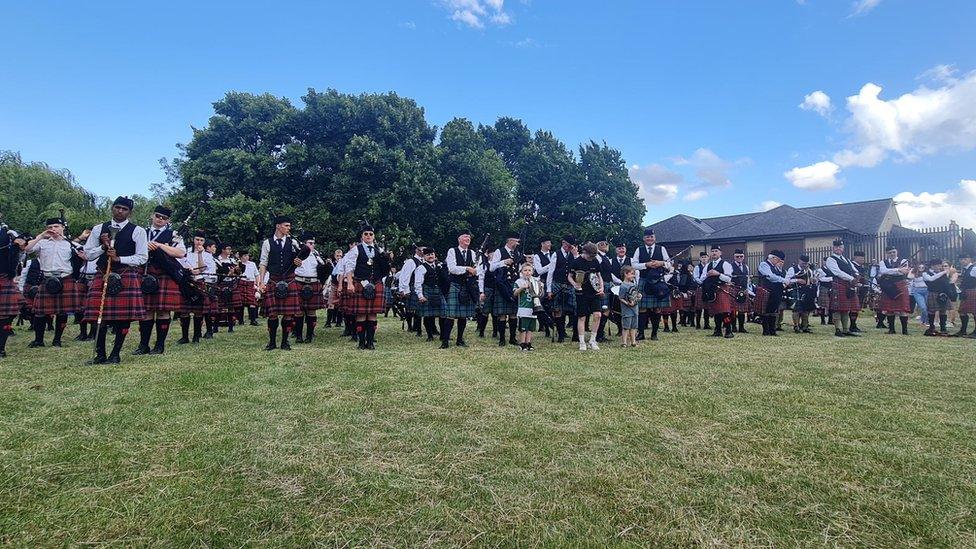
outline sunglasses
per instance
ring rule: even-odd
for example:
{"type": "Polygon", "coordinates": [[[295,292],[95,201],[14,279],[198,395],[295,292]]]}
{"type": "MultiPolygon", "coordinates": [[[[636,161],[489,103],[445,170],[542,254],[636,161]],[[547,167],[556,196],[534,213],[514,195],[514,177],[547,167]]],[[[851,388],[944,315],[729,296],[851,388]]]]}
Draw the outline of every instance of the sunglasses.
{"type": "Polygon", "coordinates": [[[155,213],[154,212],[154,217],[163,220],[168,220],[171,219],[167,216],[161,214],[155,213]]]}
{"type": "Polygon", "coordinates": [[[374,236],[374,233],[372,232],[365,232],[364,231],[363,236],[374,236]]]}

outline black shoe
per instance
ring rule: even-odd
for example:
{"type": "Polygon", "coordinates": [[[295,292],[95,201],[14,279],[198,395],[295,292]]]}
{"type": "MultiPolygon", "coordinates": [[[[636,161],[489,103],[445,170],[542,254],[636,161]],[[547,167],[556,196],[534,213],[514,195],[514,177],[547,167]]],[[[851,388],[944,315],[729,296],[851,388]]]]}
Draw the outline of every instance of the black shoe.
{"type": "Polygon", "coordinates": [[[164,347],[157,344],[157,345],[153,347],[149,354],[152,355],[159,355],[164,354],[164,347]]]}
{"type": "MultiPolygon", "coordinates": [[[[663,328],[663,332],[666,333],[671,333],[671,329],[667,326],[664,326],[663,328]]],[[[652,340],[654,340],[653,336],[652,335],[652,340]]]]}
{"type": "Polygon", "coordinates": [[[287,340],[282,341],[282,342],[279,348],[281,350],[290,350],[292,349],[290,345],[287,340]]]}
{"type": "Polygon", "coordinates": [[[722,337],[722,333],[720,332],[713,332],[711,335],[711,337],[722,337]]]}
{"type": "Polygon", "coordinates": [[[729,339],[730,339],[734,338],[734,334],[730,332],[726,332],[728,333],[725,333],[724,338],[729,339]]]}
{"type": "Polygon", "coordinates": [[[927,330],[922,334],[925,336],[934,336],[936,335],[935,331],[931,330],[927,330]]]}
{"type": "Polygon", "coordinates": [[[177,342],[177,344],[189,344],[190,342],[189,338],[184,338],[186,337],[179,339],[177,342]]]}
{"type": "Polygon", "coordinates": [[[860,337],[860,334],[855,332],[850,332],[850,331],[845,334],[846,337],[860,337]]]}
{"type": "Polygon", "coordinates": [[[678,329],[679,328],[676,327],[672,328],[672,333],[678,333],[678,329]]]}
{"type": "Polygon", "coordinates": [[[276,345],[272,343],[268,343],[265,347],[264,350],[269,351],[275,350],[277,347],[276,345]]]}
{"type": "Polygon", "coordinates": [[[435,337],[434,339],[433,335],[428,335],[426,339],[427,342],[431,342],[434,341],[435,337]]]}
{"type": "Polygon", "coordinates": [[[557,339],[557,343],[564,343],[565,341],[565,336],[559,336],[557,339]]]}
{"type": "Polygon", "coordinates": [[[851,327],[849,331],[849,333],[859,334],[862,331],[858,328],[856,327],[851,327]]]}
{"type": "Polygon", "coordinates": [[[500,347],[504,347],[506,344],[506,342],[504,338],[500,338],[498,344],[496,344],[500,347]]]}
{"type": "Polygon", "coordinates": [[[109,355],[105,361],[106,364],[120,364],[120,356],[114,353],[109,355]]]}
{"type": "Polygon", "coordinates": [[[87,340],[87,336],[80,334],[74,338],[72,338],[76,341],[85,341],[87,340]]]}
{"type": "MultiPolygon", "coordinates": [[[[739,329],[738,333],[751,333],[744,328],[744,327],[739,329]]],[[[778,328],[777,330],[782,332],[782,328],[778,328]]]]}
{"type": "Polygon", "coordinates": [[[808,333],[806,334],[813,333],[813,330],[809,328],[805,328],[800,331],[803,333],[808,333]]]}
{"type": "Polygon", "coordinates": [[[793,326],[793,329],[794,333],[798,333],[797,334],[801,332],[799,327],[797,326],[793,326]]]}
{"type": "Polygon", "coordinates": [[[456,341],[456,346],[461,347],[467,347],[467,346],[466,342],[462,339],[460,339],[456,341]]]}
{"type": "Polygon", "coordinates": [[[485,337],[485,333],[483,330],[479,330],[477,333],[477,334],[479,338],[483,338],[485,337]]]}
{"type": "Polygon", "coordinates": [[[45,347],[45,344],[41,341],[37,341],[35,340],[28,344],[28,348],[40,348],[45,347]]]}
{"type": "Polygon", "coordinates": [[[257,326],[260,324],[255,320],[253,320],[248,323],[252,326],[257,326]]]}
{"type": "Polygon", "coordinates": [[[191,341],[192,344],[199,344],[200,342],[200,337],[194,337],[191,341]]]}
{"type": "Polygon", "coordinates": [[[657,335],[652,335],[650,338],[651,341],[658,341],[659,339],[657,335]]]}
{"type": "Polygon", "coordinates": [[[893,328],[889,328],[886,334],[896,334],[895,330],[893,328]]]}
{"type": "Polygon", "coordinates": [[[52,347],[62,347],[62,343],[61,339],[54,339],[51,344],[52,347]]]}
{"type": "Polygon", "coordinates": [[[207,332],[201,337],[204,339],[213,339],[213,332],[207,332]]]}
{"type": "Polygon", "coordinates": [[[3,358],[7,357],[7,353],[4,351],[0,351],[0,358],[3,358]]]}
{"type": "Polygon", "coordinates": [[[150,354],[151,350],[148,346],[140,346],[131,354],[136,355],[143,355],[150,354]]]}
{"type": "Polygon", "coordinates": [[[967,335],[967,331],[960,330],[959,331],[955,333],[950,335],[950,337],[964,337],[967,335]]]}
{"type": "Polygon", "coordinates": [[[92,359],[86,362],[87,365],[95,365],[102,364],[106,363],[106,356],[103,354],[99,354],[92,359]]]}
{"type": "Polygon", "coordinates": [[[450,347],[449,342],[445,341],[442,340],[440,345],[439,348],[442,349],[447,349],[450,347]]]}

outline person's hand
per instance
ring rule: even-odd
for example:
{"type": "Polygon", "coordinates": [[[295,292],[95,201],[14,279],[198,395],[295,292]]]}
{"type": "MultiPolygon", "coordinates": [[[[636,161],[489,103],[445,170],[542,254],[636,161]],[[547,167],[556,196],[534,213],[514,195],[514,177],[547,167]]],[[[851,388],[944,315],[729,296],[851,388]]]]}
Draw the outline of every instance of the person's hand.
{"type": "Polygon", "coordinates": [[[505,259],[502,263],[506,266],[511,266],[513,263],[513,261],[510,257],[509,259],[505,259]]]}
{"type": "Polygon", "coordinates": [[[160,248],[158,243],[154,241],[149,241],[151,242],[148,242],[147,246],[150,251],[154,251],[160,248]]]}
{"type": "Polygon", "coordinates": [[[421,303],[425,303],[428,301],[426,297],[424,296],[420,296],[417,300],[421,303]]]}
{"type": "Polygon", "coordinates": [[[483,303],[486,300],[486,296],[483,292],[479,294],[479,301],[483,303]]]}
{"type": "Polygon", "coordinates": [[[554,296],[553,292],[547,292],[547,298],[551,300],[554,296]]]}
{"type": "Polygon", "coordinates": [[[719,276],[721,273],[714,269],[708,271],[708,276],[710,277],[715,276],[719,276]]]}
{"type": "Polygon", "coordinates": [[[646,265],[650,268],[659,268],[664,266],[664,261],[652,260],[646,263],[646,265]]]}
{"type": "Polygon", "coordinates": [[[109,234],[103,233],[100,236],[100,245],[107,251],[109,247],[111,242],[111,238],[109,234]]]}
{"type": "Polygon", "coordinates": [[[466,270],[468,274],[472,275],[476,275],[477,271],[478,270],[474,267],[466,267],[466,270]]]}
{"type": "Polygon", "coordinates": [[[118,259],[118,254],[115,248],[109,248],[106,253],[109,258],[113,261],[119,260],[118,259]]]}
{"type": "Polygon", "coordinates": [[[86,240],[91,233],[92,232],[90,228],[86,228],[77,238],[79,240],[86,240]]]}

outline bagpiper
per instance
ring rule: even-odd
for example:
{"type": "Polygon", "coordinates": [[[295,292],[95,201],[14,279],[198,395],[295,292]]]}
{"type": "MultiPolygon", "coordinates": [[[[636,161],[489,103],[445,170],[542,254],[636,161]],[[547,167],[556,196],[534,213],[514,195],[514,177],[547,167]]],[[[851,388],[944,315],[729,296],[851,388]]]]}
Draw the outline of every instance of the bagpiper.
{"type": "Polygon", "coordinates": [[[233,254],[233,247],[231,243],[224,242],[219,245],[219,253],[214,257],[217,267],[217,297],[219,310],[215,325],[218,326],[222,322],[226,323],[229,334],[234,331],[234,325],[238,317],[238,311],[243,305],[243,297],[238,289],[241,267],[238,260],[233,254]]]}
{"type": "Polygon", "coordinates": [[[145,228],[147,242],[148,258],[142,283],[143,296],[147,315],[139,321],[140,343],[134,354],[163,354],[165,350],[165,343],[171,323],[171,314],[179,311],[184,300],[179,287],[184,272],[178,260],[186,256],[186,248],[180,236],[175,233],[170,224],[172,210],[162,205],[157,205],[154,210],[150,226],[145,228]],[[149,345],[154,327],[156,334],[156,342],[151,349],[149,345]]]}
{"type": "Polygon", "coordinates": [[[509,336],[508,341],[509,345],[517,345],[516,335],[518,323],[517,314],[518,303],[511,288],[518,275],[519,269],[523,255],[517,250],[520,243],[519,235],[511,234],[505,239],[505,244],[494,252],[489,261],[489,272],[494,276],[496,289],[492,306],[494,314],[500,327],[501,325],[498,346],[506,345],[504,327],[507,323],[509,336]]]}
{"type": "MultiPolygon", "coordinates": [[[[477,303],[485,301],[483,273],[478,264],[475,252],[470,249],[471,233],[462,229],[457,238],[458,245],[449,249],[444,257],[450,280],[450,285],[444,305],[444,320],[441,327],[441,349],[449,348],[451,334],[456,321],[457,327],[456,346],[465,347],[464,333],[468,319],[474,317],[477,303]]],[[[504,338],[504,330],[499,327],[502,333],[504,338]]]]}
{"type": "Polygon", "coordinates": [[[436,323],[443,317],[444,309],[444,296],[441,288],[439,275],[441,268],[436,259],[436,251],[431,248],[423,248],[422,253],[424,260],[413,272],[414,283],[412,291],[417,297],[418,306],[415,313],[421,318],[428,342],[433,341],[437,332],[436,323]]]}
{"type": "MultiPolygon", "coordinates": [[[[539,252],[533,255],[533,267],[535,276],[538,278],[544,288],[548,288],[548,283],[554,264],[555,258],[555,254],[552,250],[552,242],[550,238],[546,237],[541,240],[539,252]]],[[[543,296],[542,300],[547,318],[551,318],[551,301],[547,296],[543,296]]],[[[546,338],[551,336],[551,329],[550,322],[543,322],[546,338]]],[[[479,331],[483,332],[483,328],[479,331]]]]}
{"type": "Polygon", "coordinates": [[[941,259],[933,259],[928,262],[928,269],[921,275],[928,288],[927,305],[929,327],[923,335],[928,336],[948,336],[947,326],[948,312],[951,306],[951,302],[957,299],[955,288],[951,280],[951,268],[941,259]],[[935,332],[935,321],[937,314],[939,321],[939,331],[935,332]]]}
{"type": "Polygon", "coordinates": [[[251,259],[250,253],[245,250],[239,251],[239,260],[242,267],[242,273],[238,283],[238,290],[241,296],[242,309],[238,312],[239,322],[244,324],[244,309],[247,309],[247,318],[250,326],[258,326],[258,304],[256,296],[256,282],[258,274],[258,270],[257,266],[251,259]]]}
{"type": "Polygon", "coordinates": [[[375,335],[377,327],[377,315],[385,310],[384,289],[382,279],[389,271],[390,260],[389,254],[375,243],[375,232],[372,226],[364,222],[359,231],[360,242],[349,251],[343,258],[346,273],[344,293],[348,296],[345,302],[348,314],[355,317],[356,326],[355,330],[359,349],[370,350],[375,349],[375,335]]]}
{"type": "Polygon", "coordinates": [[[860,304],[857,293],[859,272],[854,264],[844,256],[845,244],[841,238],[833,241],[833,254],[826,259],[822,268],[824,274],[831,278],[830,305],[836,337],[849,337],[858,336],[859,334],[850,330],[850,315],[860,310],[860,304]]]}
{"type": "Polygon", "coordinates": [[[14,319],[20,312],[24,300],[15,280],[18,266],[20,261],[21,251],[27,244],[25,237],[10,229],[4,224],[0,224],[0,358],[6,357],[6,343],[13,330],[12,324],[14,319]]]}
{"type": "Polygon", "coordinates": [[[424,257],[423,252],[426,248],[419,243],[414,243],[414,255],[406,260],[403,264],[399,274],[397,291],[405,304],[406,322],[408,331],[415,333],[419,337],[421,334],[421,327],[422,317],[416,313],[419,305],[417,296],[413,291],[415,279],[415,271],[424,261],[424,257]]]}
{"type": "Polygon", "coordinates": [[[695,329],[710,329],[710,318],[707,313],[705,304],[702,295],[702,290],[699,281],[703,280],[708,269],[709,259],[709,254],[703,251],[699,253],[699,263],[695,265],[692,273],[696,288],[693,300],[694,305],[693,309],[694,325],[695,329]]]}
{"type": "Polygon", "coordinates": [[[967,332],[970,316],[973,316],[976,320],[976,264],[973,263],[973,256],[971,251],[963,251],[959,256],[961,268],[959,276],[959,284],[960,290],[958,312],[960,316],[961,324],[961,329],[954,335],[958,337],[966,337],[976,339],[976,326],[971,334],[967,332]]]}
{"type": "Polygon", "coordinates": [[[715,323],[713,337],[723,337],[723,326],[724,328],[724,337],[730,339],[734,337],[731,327],[732,319],[732,296],[728,286],[732,280],[732,271],[731,264],[723,259],[721,247],[714,243],[710,250],[710,260],[699,279],[702,291],[702,299],[707,305],[708,312],[712,315],[715,323]]]}
{"type": "Polygon", "coordinates": [[[767,259],[759,264],[760,284],[756,291],[756,310],[761,317],[763,329],[762,336],[777,336],[777,324],[781,305],[786,288],[794,284],[794,280],[787,278],[783,267],[785,260],[785,252],[778,250],[773,250],[768,254],[767,259]]]}
{"type": "Polygon", "coordinates": [[[792,296],[793,306],[792,315],[794,333],[812,333],[809,323],[810,313],[816,310],[816,281],[810,266],[810,259],[808,255],[799,255],[798,262],[787,270],[785,278],[798,281],[794,287],[792,296]]]}
{"type": "Polygon", "coordinates": [[[81,309],[81,297],[74,274],[84,261],[82,253],[75,249],[73,243],[65,238],[65,221],[59,218],[46,219],[46,229],[26,244],[26,253],[36,253],[43,279],[33,300],[34,328],[35,338],[28,347],[44,347],[44,337],[48,320],[53,318],[55,329],[52,346],[61,347],[63,334],[67,324],[69,314],[81,309]]]}
{"type": "Polygon", "coordinates": [[[661,320],[661,312],[670,306],[670,292],[665,277],[668,268],[670,256],[664,246],[656,244],[656,236],[653,229],[649,227],[644,230],[643,245],[639,246],[632,256],[633,267],[638,270],[642,297],[639,308],[638,331],[637,340],[643,340],[649,318],[652,330],[651,340],[658,340],[657,336],[661,320]]]}
{"type": "Polygon", "coordinates": [[[93,227],[84,249],[86,258],[97,260],[98,272],[89,289],[85,306],[86,320],[96,322],[97,329],[95,358],[91,359],[90,364],[119,363],[121,350],[132,322],[144,319],[146,312],[141,288],[142,266],[149,260],[146,233],[129,220],[134,204],[130,198],[119,196],[113,203],[111,220],[93,227]],[[106,357],[106,340],[109,324],[115,329],[115,337],[111,353],[106,357]]]}
{"type": "Polygon", "coordinates": [[[285,215],[278,215],[273,219],[275,227],[273,235],[262,242],[259,262],[258,289],[264,300],[264,311],[267,318],[269,341],[264,349],[269,351],[279,348],[277,341],[277,330],[281,328],[281,350],[291,350],[288,340],[293,320],[301,315],[299,292],[299,286],[295,279],[294,271],[308,255],[309,250],[300,245],[290,236],[292,223],[292,219],[285,215]],[[268,273],[268,282],[264,281],[268,273]]]}
{"type": "Polygon", "coordinates": [[[750,313],[750,301],[748,298],[748,292],[751,274],[749,266],[745,261],[745,254],[743,249],[735,249],[733,253],[733,260],[731,264],[733,273],[732,276],[733,292],[736,297],[733,301],[733,311],[735,315],[735,322],[738,324],[733,324],[733,331],[740,333],[748,333],[745,326],[748,314],[750,313]]]}
{"type": "Polygon", "coordinates": [[[894,246],[887,246],[886,251],[886,257],[878,266],[878,285],[881,291],[880,300],[880,312],[887,317],[888,334],[895,334],[894,316],[899,316],[903,335],[908,335],[908,323],[911,310],[908,276],[910,269],[908,262],[900,260],[898,249],[894,246]]]}
{"type": "MultiPolygon", "coordinates": [[[[184,283],[186,287],[176,316],[180,319],[182,335],[177,344],[200,343],[201,333],[206,318],[215,313],[217,309],[216,299],[208,286],[207,281],[216,281],[216,263],[211,253],[206,250],[206,234],[202,231],[196,231],[193,236],[191,250],[184,257],[179,260],[185,270],[184,275],[187,279],[184,283]],[[189,333],[191,318],[193,325],[192,341],[189,333]]],[[[208,331],[204,338],[212,337],[208,331]]]]}
{"type": "Polygon", "coordinates": [[[302,316],[297,318],[294,331],[296,343],[313,343],[318,318],[317,313],[324,305],[322,287],[324,278],[327,282],[328,275],[332,272],[324,274],[325,262],[315,247],[316,243],[315,234],[310,232],[306,232],[300,236],[301,243],[309,250],[309,254],[295,270],[295,279],[299,286],[300,307],[302,316]]]}

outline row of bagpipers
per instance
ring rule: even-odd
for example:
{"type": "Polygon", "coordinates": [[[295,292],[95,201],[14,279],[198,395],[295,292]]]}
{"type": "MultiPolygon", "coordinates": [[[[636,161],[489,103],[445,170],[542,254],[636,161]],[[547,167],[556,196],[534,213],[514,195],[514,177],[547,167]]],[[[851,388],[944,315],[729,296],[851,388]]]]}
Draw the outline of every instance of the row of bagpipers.
{"type": "MultiPolygon", "coordinates": [[[[347,252],[333,261],[320,257],[312,234],[291,236],[291,218],[276,216],[274,233],[262,242],[257,265],[244,253],[235,258],[227,245],[218,246],[197,231],[189,248],[171,221],[172,211],[164,206],[155,207],[150,225],[142,228],[131,221],[133,202],[122,196],[113,202],[111,219],[71,239],[62,218],[47,219],[45,231],[33,238],[5,227],[0,233],[0,356],[4,356],[13,320],[26,309],[36,337],[31,346],[44,346],[44,333],[53,323],[54,345],[60,345],[70,314],[82,325],[78,339],[95,341],[93,363],[117,362],[132,322],[139,322],[140,341],[135,354],[162,354],[171,321],[179,319],[183,343],[209,338],[224,323],[230,331],[248,313],[250,324],[257,324],[258,308],[267,319],[269,339],[266,349],[290,349],[289,340],[312,341],[318,308],[345,320],[346,332],[362,349],[375,349],[377,317],[397,302],[409,330],[438,338],[442,348],[465,345],[467,320],[476,320],[478,335],[483,337],[489,320],[500,345],[512,344],[531,351],[533,333],[541,327],[561,342],[571,338],[581,350],[596,349],[607,336],[606,323],[615,323],[624,344],[636,346],[650,327],[650,340],[657,340],[662,321],[667,332],[682,325],[708,328],[714,321],[714,336],[729,338],[746,331],[746,318],[757,318],[765,335],[776,335],[785,308],[792,308],[795,332],[810,333],[809,315],[818,311],[830,318],[838,337],[858,335],[857,317],[867,299],[877,298],[874,309],[893,334],[896,317],[900,317],[903,335],[908,333],[909,298],[907,262],[891,247],[871,278],[860,260],[846,257],[844,241],[835,240],[833,251],[816,270],[805,255],[788,268],[782,251],[774,250],[760,265],[756,277],[748,270],[742,250],[736,250],[730,262],[716,244],[696,262],[680,259],[687,249],[672,257],[650,229],[644,232],[642,244],[630,254],[622,242],[610,253],[608,242],[578,244],[572,235],[563,236],[556,251],[547,239],[535,254],[522,253],[520,237],[511,234],[496,250],[473,249],[471,232],[458,230],[457,246],[450,248],[440,263],[434,250],[419,245],[398,272],[392,268],[392,255],[377,244],[374,229],[365,223],[347,252]],[[105,344],[109,330],[115,335],[110,352],[105,344]],[[24,254],[35,256],[24,268],[24,254]]],[[[976,314],[976,268],[969,253],[962,256],[957,289],[942,261],[932,261],[922,276],[929,289],[930,334],[938,314],[945,333],[945,313],[957,299],[963,335],[968,335],[968,316],[976,314]]]]}

